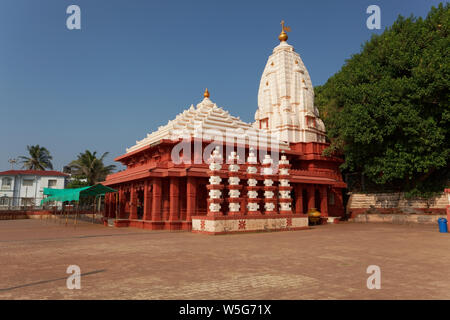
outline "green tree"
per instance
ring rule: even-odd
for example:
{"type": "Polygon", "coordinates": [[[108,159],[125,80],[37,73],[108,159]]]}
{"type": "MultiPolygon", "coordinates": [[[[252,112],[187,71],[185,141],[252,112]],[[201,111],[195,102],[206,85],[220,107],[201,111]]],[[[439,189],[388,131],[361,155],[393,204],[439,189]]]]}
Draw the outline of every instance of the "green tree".
{"type": "Polygon", "coordinates": [[[72,178],[71,180],[66,186],[67,189],[74,188],[79,188],[89,186],[88,182],[82,176],[81,178],[77,176],[72,176],[73,180],[72,178]]]}
{"type": "Polygon", "coordinates": [[[53,159],[49,151],[45,147],[41,147],[38,145],[32,145],[27,147],[27,151],[28,149],[29,156],[20,156],[19,159],[21,161],[23,169],[32,170],[39,170],[54,169],[51,160],[53,159]]]}
{"type": "Polygon", "coordinates": [[[108,154],[106,151],[101,157],[97,158],[97,151],[92,152],[87,150],[83,153],[79,153],[77,160],[72,161],[69,165],[73,170],[73,173],[78,176],[87,179],[87,185],[92,185],[100,182],[105,180],[106,176],[111,173],[115,169],[116,165],[111,165],[105,166],[103,162],[105,158],[108,154]]]}
{"type": "Polygon", "coordinates": [[[331,144],[326,153],[343,154],[345,162],[341,168],[349,172],[361,172],[374,182],[381,185],[390,185],[410,193],[423,194],[429,192],[440,191],[449,180],[450,135],[450,38],[449,34],[450,20],[450,7],[441,3],[437,8],[432,7],[426,19],[412,17],[406,18],[399,16],[392,26],[388,28],[380,35],[373,35],[371,39],[362,46],[361,52],[352,56],[344,65],[340,71],[333,76],[322,86],[315,88],[316,102],[323,117],[331,144]]]}

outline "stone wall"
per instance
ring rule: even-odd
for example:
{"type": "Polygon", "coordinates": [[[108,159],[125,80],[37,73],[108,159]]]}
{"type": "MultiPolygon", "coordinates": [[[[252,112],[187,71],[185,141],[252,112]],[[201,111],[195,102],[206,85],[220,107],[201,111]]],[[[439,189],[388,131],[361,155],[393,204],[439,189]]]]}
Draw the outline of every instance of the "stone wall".
{"type": "Polygon", "coordinates": [[[369,214],[363,213],[356,216],[352,221],[362,223],[375,223],[380,222],[396,224],[437,224],[439,218],[446,218],[446,215],[430,214],[369,214]]]}
{"type": "Polygon", "coordinates": [[[448,202],[447,196],[443,193],[436,197],[427,200],[418,198],[412,199],[406,199],[403,193],[375,193],[373,194],[351,193],[347,206],[347,213],[349,217],[354,218],[360,214],[364,213],[383,214],[426,214],[445,215],[448,202]]]}

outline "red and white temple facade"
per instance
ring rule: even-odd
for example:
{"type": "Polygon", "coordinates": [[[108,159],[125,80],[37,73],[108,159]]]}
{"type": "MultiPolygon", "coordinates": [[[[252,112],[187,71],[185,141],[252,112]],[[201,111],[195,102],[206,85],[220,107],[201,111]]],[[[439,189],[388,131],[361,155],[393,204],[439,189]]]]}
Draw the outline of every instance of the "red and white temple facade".
{"type": "Polygon", "coordinates": [[[346,187],[338,168],[342,162],[340,158],[322,156],[322,152],[328,145],[325,141],[325,127],[314,104],[314,92],[309,75],[298,53],[286,42],[287,36],[283,28],[279,37],[280,43],[269,58],[262,76],[258,96],[258,106],[254,123],[249,124],[231,115],[211,101],[207,89],[202,102],[187,109],[175,118],[126,150],[125,154],[114,159],[127,166],[125,170],[109,175],[104,184],[119,191],[105,196],[105,220],[119,227],[131,226],[148,229],[189,230],[201,233],[216,234],[236,232],[303,229],[308,227],[307,211],[313,207],[320,211],[324,222],[344,215],[342,189],[346,187]]]}

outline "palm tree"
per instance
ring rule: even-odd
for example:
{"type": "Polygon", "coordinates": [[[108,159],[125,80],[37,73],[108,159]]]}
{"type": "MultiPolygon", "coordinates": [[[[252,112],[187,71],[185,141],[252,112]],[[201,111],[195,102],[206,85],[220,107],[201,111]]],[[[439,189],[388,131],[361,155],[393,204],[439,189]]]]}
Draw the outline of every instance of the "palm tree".
{"type": "Polygon", "coordinates": [[[27,146],[28,154],[29,152],[30,157],[24,156],[20,156],[19,159],[25,169],[32,170],[44,170],[48,169],[52,170],[53,168],[51,161],[53,159],[49,151],[45,147],[41,147],[38,145],[27,146]]]}
{"type": "Polygon", "coordinates": [[[115,165],[111,165],[105,166],[103,162],[105,157],[109,154],[106,152],[99,158],[97,158],[97,151],[92,152],[87,149],[84,153],[80,153],[77,160],[72,161],[69,166],[74,169],[72,173],[76,175],[85,177],[87,179],[88,185],[93,185],[97,183],[105,180],[106,176],[112,172],[116,167],[115,165]]]}

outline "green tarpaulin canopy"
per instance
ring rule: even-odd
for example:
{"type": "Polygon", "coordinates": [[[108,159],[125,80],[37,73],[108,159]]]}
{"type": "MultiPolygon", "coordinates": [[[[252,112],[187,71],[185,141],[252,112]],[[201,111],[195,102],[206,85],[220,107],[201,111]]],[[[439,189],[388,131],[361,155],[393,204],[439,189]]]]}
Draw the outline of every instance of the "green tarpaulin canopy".
{"type": "Polygon", "coordinates": [[[55,201],[78,201],[81,197],[103,195],[106,193],[117,192],[117,190],[111,188],[100,184],[95,185],[86,187],[71,189],[60,189],[44,188],[43,194],[49,196],[41,201],[41,205],[46,202],[55,201]]]}

